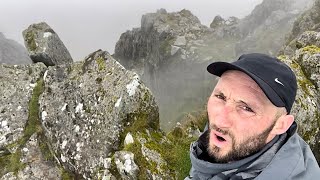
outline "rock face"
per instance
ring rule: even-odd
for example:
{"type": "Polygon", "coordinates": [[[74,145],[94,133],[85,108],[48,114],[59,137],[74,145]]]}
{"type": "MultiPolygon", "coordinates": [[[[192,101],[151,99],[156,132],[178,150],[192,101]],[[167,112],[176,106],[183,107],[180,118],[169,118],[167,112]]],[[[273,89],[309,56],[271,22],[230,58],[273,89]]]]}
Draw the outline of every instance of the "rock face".
{"type": "Polygon", "coordinates": [[[298,86],[298,90],[296,100],[294,105],[292,109],[292,114],[294,114],[299,126],[298,131],[310,146],[318,161],[319,164],[320,160],[320,144],[319,140],[320,136],[320,91],[319,87],[320,67],[319,68],[320,60],[320,47],[315,45],[320,44],[320,38],[315,41],[314,36],[315,34],[319,35],[319,32],[307,31],[299,36],[295,40],[300,48],[297,49],[293,55],[287,55],[279,56],[282,60],[292,67],[297,77],[298,86]]]}
{"type": "Polygon", "coordinates": [[[45,65],[50,66],[69,63],[73,62],[72,58],[69,52],[66,48],[63,43],[58,36],[49,25],[44,22],[40,22],[42,23],[34,24],[30,25],[27,29],[23,31],[23,35],[26,47],[31,58],[33,62],[43,62],[45,65]]]}
{"type": "Polygon", "coordinates": [[[28,55],[27,51],[26,50],[23,46],[12,40],[5,38],[5,37],[0,31],[0,63],[8,64],[12,65],[17,64],[31,64],[32,62],[32,61],[28,55]]]}

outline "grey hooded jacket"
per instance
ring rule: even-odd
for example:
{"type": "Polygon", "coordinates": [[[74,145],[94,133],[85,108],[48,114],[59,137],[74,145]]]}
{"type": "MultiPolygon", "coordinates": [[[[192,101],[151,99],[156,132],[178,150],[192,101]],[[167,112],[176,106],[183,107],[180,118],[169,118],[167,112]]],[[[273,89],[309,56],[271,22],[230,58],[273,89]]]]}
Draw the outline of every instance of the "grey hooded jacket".
{"type": "Polygon", "coordinates": [[[225,164],[221,164],[205,161],[203,157],[206,151],[200,137],[198,141],[192,144],[190,150],[190,155],[192,166],[189,176],[184,179],[187,180],[196,180],[200,179],[209,180],[240,180],[244,179],[267,180],[320,180],[320,168],[311,150],[304,140],[296,133],[297,125],[294,121],[294,123],[285,134],[276,137],[270,142],[260,151],[257,153],[239,161],[225,164]]]}

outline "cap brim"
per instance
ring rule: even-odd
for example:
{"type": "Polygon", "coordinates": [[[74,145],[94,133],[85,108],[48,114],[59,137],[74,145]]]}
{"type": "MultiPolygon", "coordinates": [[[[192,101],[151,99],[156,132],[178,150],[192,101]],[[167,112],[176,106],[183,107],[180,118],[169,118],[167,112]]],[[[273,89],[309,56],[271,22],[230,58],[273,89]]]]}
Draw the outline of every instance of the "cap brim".
{"type": "Polygon", "coordinates": [[[282,101],[281,99],[271,86],[270,86],[264,81],[254,74],[240,67],[235,64],[233,64],[225,62],[213,62],[215,63],[211,63],[207,68],[207,71],[212,74],[220,77],[225,72],[229,70],[236,70],[241,71],[245,73],[253,79],[259,86],[268,98],[275,106],[280,107],[285,107],[285,105],[282,101]]]}

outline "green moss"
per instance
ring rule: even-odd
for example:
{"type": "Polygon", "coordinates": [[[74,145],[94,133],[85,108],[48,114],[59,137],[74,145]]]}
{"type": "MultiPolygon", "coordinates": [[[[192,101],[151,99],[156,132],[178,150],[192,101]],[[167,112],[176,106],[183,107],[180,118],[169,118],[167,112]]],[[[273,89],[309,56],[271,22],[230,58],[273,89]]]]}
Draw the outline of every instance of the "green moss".
{"type": "Polygon", "coordinates": [[[98,64],[98,67],[99,71],[105,70],[106,66],[105,61],[102,57],[98,57],[96,60],[98,64]]]}
{"type": "Polygon", "coordinates": [[[39,134],[38,132],[39,147],[43,157],[46,161],[49,161],[54,162],[54,158],[53,154],[55,153],[51,152],[48,142],[45,136],[43,131],[42,130],[39,134]]]}
{"type": "Polygon", "coordinates": [[[303,53],[304,52],[308,52],[312,54],[320,53],[320,48],[314,45],[310,45],[312,46],[307,46],[302,48],[303,53]]]}
{"type": "Polygon", "coordinates": [[[135,142],[128,145],[124,148],[125,151],[129,151],[133,153],[134,155],[134,159],[135,163],[139,166],[139,170],[138,179],[150,179],[147,176],[147,170],[151,170],[153,173],[155,169],[151,168],[150,164],[149,163],[142,154],[141,149],[142,146],[141,145],[139,142],[135,141],[135,142]]]}
{"type": "Polygon", "coordinates": [[[26,40],[28,45],[28,49],[31,51],[35,51],[37,47],[35,40],[35,35],[32,31],[28,31],[26,34],[26,40]]]}
{"type": "Polygon", "coordinates": [[[60,168],[61,174],[61,180],[72,180],[76,179],[74,174],[69,171],[66,170],[62,168],[60,168]]]}
{"type": "Polygon", "coordinates": [[[43,91],[43,81],[42,79],[37,82],[37,84],[34,89],[33,92],[31,99],[29,103],[29,113],[27,122],[24,131],[23,137],[17,141],[7,146],[7,148],[11,149],[12,148],[17,147],[17,149],[14,153],[4,156],[0,157],[1,166],[0,171],[0,175],[4,175],[2,173],[10,172],[14,172],[16,174],[19,170],[24,168],[26,166],[20,161],[21,155],[21,150],[25,145],[31,136],[32,135],[37,132],[41,130],[40,122],[38,118],[39,110],[38,98],[43,91]]]}

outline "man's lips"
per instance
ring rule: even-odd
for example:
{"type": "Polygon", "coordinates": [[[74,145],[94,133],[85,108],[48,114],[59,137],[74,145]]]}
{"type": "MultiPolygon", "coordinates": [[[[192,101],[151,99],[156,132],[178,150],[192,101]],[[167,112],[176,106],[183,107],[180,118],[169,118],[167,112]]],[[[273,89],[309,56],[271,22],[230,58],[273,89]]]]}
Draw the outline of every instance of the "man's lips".
{"type": "Polygon", "coordinates": [[[210,138],[212,142],[215,146],[220,147],[220,148],[227,145],[229,141],[228,138],[228,136],[224,135],[221,133],[217,131],[213,130],[211,130],[210,134],[210,138]]]}

